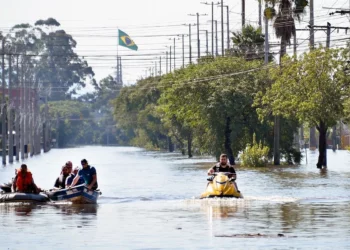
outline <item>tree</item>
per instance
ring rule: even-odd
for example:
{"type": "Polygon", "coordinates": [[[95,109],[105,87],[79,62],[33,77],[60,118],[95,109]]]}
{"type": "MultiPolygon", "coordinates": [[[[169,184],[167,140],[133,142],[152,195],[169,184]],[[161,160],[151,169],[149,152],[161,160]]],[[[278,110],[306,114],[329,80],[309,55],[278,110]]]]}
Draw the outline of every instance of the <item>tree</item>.
{"type": "Polygon", "coordinates": [[[228,54],[232,56],[236,56],[245,58],[247,60],[264,59],[264,45],[265,39],[263,34],[261,28],[255,28],[251,25],[247,25],[243,27],[242,32],[238,31],[239,32],[232,32],[233,36],[232,38],[233,44],[233,48],[228,51],[228,54]]]}
{"type": "MultiPolygon", "coordinates": [[[[264,18],[273,19],[273,28],[274,26],[276,36],[281,39],[280,56],[280,63],[282,62],[282,58],[286,53],[286,48],[287,44],[290,44],[290,39],[294,36],[296,31],[295,26],[295,17],[300,21],[300,16],[304,13],[304,9],[308,3],[306,0],[266,0],[269,6],[264,12],[266,17],[264,18]],[[277,4],[277,11],[274,9],[277,4]]],[[[274,164],[279,166],[280,162],[280,150],[279,146],[280,140],[280,118],[275,116],[274,129],[274,164]]]]}
{"type": "Polygon", "coordinates": [[[327,161],[326,154],[327,144],[326,137],[328,128],[333,126],[344,114],[344,101],[349,98],[350,90],[350,76],[347,75],[347,55],[348,51],[340,49],[326,49],[321,47],[309,53],[305,53],[298,61],[294,58],[286,57],[283,60],[283,67],[279,68],[275,67],[270,71],[272,79],[275,81],[271,88],[256,100],[266,107],[259,110],[259,114],[263,117],[270,112],[277,116],[281,115],[288,118],[295,117],[302,121],[308,122],[310,126],[315,126],[319,132],[319,155],[317,167],[327,166],[327,161]]]}

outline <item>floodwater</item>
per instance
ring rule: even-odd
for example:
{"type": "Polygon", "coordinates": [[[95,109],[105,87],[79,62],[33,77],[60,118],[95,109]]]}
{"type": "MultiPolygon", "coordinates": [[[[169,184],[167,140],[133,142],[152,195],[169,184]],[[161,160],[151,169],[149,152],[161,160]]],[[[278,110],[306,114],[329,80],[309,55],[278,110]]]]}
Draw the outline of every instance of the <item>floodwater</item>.
{"type": "MultiPolygon", "coordinates": [[[[198,196],[206,188],[206,171],[212,164],[214,158],[200,157],[189,159],[177,154],[150,152],[141,149],[129,147],[100,147],[92,146],[67,149],[55,149],[48,153],[31,158],[25,161],[33,173],[36,183],[43,188],[48,189],[52,186],[60,171],[60,166],[70,159],[76,167],[82,158],[87,158],[90,164],[96,167],[100,188],[102,192],[97,205],[45,204],[41,205],[26,205],[0,204],[0,249],[120,249],[332,249],[350,249],[350,155],[347,151],[328,152],[328,171],[321,171],[316,168],[317,152],[308,152],[308,165],[305,158],[302,166],[259,169],[238,168],[237,183],[245,199],[215,199],[199,200],[198,196]]],[[[20,163],[0,168],[0,182],[5,182],[9,180],[20,163]]]]}

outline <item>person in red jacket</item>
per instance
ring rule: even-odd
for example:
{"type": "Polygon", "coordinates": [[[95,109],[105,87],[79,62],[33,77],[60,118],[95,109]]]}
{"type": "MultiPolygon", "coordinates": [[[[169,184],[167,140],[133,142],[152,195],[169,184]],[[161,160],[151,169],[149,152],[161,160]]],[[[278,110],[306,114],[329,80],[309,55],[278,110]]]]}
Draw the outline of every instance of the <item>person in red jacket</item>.
{"type": "Polygon", "coordinates": [[[13,188],[14,192],[29,193],[39,193],[40,191],[34,182],[34,180],[32,174],[28,169],[26,164],[22,164],[20,169],[17,170],[16,176],[13,183],[13,188]]]}

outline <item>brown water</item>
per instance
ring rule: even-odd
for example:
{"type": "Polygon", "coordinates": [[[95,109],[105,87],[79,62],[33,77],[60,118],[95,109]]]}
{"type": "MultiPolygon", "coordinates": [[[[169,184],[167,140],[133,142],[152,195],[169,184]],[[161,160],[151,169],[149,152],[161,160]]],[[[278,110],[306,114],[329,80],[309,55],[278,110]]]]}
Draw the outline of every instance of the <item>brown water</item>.
{"type": "MultiPolygon", "coordinates": [[[[177,154],[148,152],[137,148],[107,147],[84,147],[71,149],[53,150],[49,153],[26,160],[38,185],[47,189],[51,187],[60,172],[60,166],[70,159],[75,166],[85,157],[97,170],[99,183],[102,193],[97,205],[83,205],[77,206],[66,204],[26,205],[0,204],[0,249],[162,249],[331,249],[350,249],[350,154],[344,151],[333,152],[329,151],[328,157],[329,165],[328,171],[321,171],[316,168],[317,153],[308,153],[308,163],[297,167],[285,167],[262,169],[238,169],[238,185],[245,198],[240,200],[222,199],[200,200],[196,198],[204,191],[206,184],[206,170],[214,160],[206,157],[187,159],[177,154]]],[[[9,181],[19,164],[13,164],[0,169],[0,182],[9,181]]]]}

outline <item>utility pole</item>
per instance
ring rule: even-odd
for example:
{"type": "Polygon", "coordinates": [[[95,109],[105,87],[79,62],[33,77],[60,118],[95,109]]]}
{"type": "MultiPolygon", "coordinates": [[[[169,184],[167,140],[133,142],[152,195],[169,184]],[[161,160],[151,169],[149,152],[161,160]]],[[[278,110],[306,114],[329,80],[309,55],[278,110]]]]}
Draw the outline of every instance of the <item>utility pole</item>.
{"type": "Polygon", "coordinates": [[[12,95],[12,57],[11,52],[8,56],[9,66],[9,71],[8,82],[9,80],[8,89],[8,96],[9,100],[8,109],[8,128],[9,146],[9,150],[8,148],[9,154],[9,163],[13,163],[13,139],[13,123],[12,114],[13,116],[12,107],[12,102],[13,104],[12,95]]]}
{"type": "Polygon", "coordinates": [[[198,13],[194,14],[189,14],[189,16],[196,16],[197,18],[197,57],[199,60],[200,56],[200,45],[199,30],[199,16],[205,16],[208,14],[201,14],[198,13]]]}
{"type": "Polygon", "coordinates": [[[159,72],[159,76],[163,75],[162,74],[162,58],[160,55],[159,60],[159,65],[160,67],[159,72]]]}
{"type": "Polygon", "coordinates": [[[262,27],[262,0],[260,0],[258,1],[259,7],[258,5],[259,15],[259,19],[258,23],[260,30],[262,27]]]}
{"type": "Polygon", "coordinates": [[[221,0],[221,42],[222,52],[222,56],[224,56],[224,13],[223,9],[224,5],[223,4],[223,0],[221,0]]]}
{"type": "Polygon", "coordinates": [[[199,31],[205,32],[206,36],[206,54],[208,57],[209,52],[208,48],[209,50],[208,45],[208,30],[201,30],[199,31]]]}
{"type": "Polygon", "coordinates": [[[212,56],[214,56],[214,2],[210,2],[212,3],[210,4],[206,2],[202,2],[202,4],[209,5],[211,5],[211,47],[212,45],[211,52],[212,56]]]}
{"type": "MultiPolygon", "coordinates": [[[[265,56],[264,60],[266,65],[268,64],[269,60],[269,44],[268,27],[268,20],[269,19],[265,18],[265,56]]],[[[265,7],[267,8],[268,7],[267,3],[265,3],[265,7]]]]}
{"type": "Polygon", "coordinates": [[[218,50],[218,24],[216,19],[215,22],[215,42],[216,46],[214,47],[216,47],[215,52],[216,50],[215,55],[217,56],[219,55],[218,50]]]}
{"type": "Polygon", "coordinates": [[[184,53],[185,55],[184,50],[184,34],[182,34],[182,66],[184,69],[185,63],[185,56],[184,53]]]}
{"type": "Polygon", "coordinates": [[[297,56],[297,42],[296,33],[293,37],[293,53],[296,58],[297,56]]]}
{"type": "Polygon", "coordinates": [[[189,24],[189,61],[190,59],[189,63],[192,64],[192,52],[191,37],[191,24],[189,24]]]}
{"type": "Polygon", "coordinates": [[[1,109],[2,113],[2,161],[3,165],[6,165],[7,147],[6,138],[7,134],[6,123],[6,105],[5,90],[6,86],[5,79],[5,73],[4,75],[5,69],[5,39],[3,36],[2,41],[2,105],[1,109]]]}
{"type": "Polygon", "coordinates": [[[331,29],[331,25],[328,21],[327,24],[327,34],[326,47],[329,48],[330,48],[330,41],[331,29]]]}
{"type": "MultiPolygon", "coordinates": [[[[310,49],[313,50],[314,48],[314,9],[314,0],[310,0],[310,21],[310,49]]],[[[310,136],[309,141],[309,148],[312,149],[316,149],[316,143],[317,145],[316,138],[316,129],[315,127],[311,127],[309,132],[310,136]]]]}
{"type": "Polygon", "coordinates": [[[168,74],[168,51],[166,51],[166,74],[168,74]]]}
{"type": "Polygon", "coordinates": [[[173,39],[174,47],[174,71],[175,73],[176,65],[176,58],[175,45],[176,47],[175,42],[175,38],[173,39]]]}
{"type": "Polygon", "coordinates": [[[157,68],[157,61],[155,61],[154,64],[155,66],[154,77],[156,77],[158,73],[157,68]]]}
{"type": "Polygon", "coordinates": [[[199,30],[199,13],[196,13],[197,17],[197,57],[199,60],[200,56],[200,45],[199,30]]]}
{"type": "Polygon", "coordinates": [[[15,122],[15,127],[16,135],[15,133],[16,138],[16,142],[15,146],[16,150],[16,161],[19,161],[20,142],[20,108],[19,110],[20,104],[20,94],[19,73],[19,55],[17,55],[16,66],[16,85],[17,89],[16,94],[17,92],[16,101],[15,99],[16,103],[15,122]]]}
{"type": "Polygon", "coordinates": [[[212,9],[212,18],[211,22],[212,28],[212,55],[214,58],[214,2],[211,3],[212,9]]]}
{"type": "Polygon", "coordinates": [[[23,160],[25,157],[25,118],[24,105],[25,107],[24,98],[24,71],[23,67],[24,61],[23,62],[23,57],[22,55],[21,70],[21,81],[20,86],[21,84],[20,91],[20,143],[21,159],[23,160]]]}
{"type": "Polygon", "coordinates": [[[242,31],[245,25],[245,0],[242,0],[242,31]]]}
{"type": "Polygon", "coordinates": [[[208,57],[209,53],[208,42],[208,30],[204,31],[206,32],[206,54],[208,57]]]}
{"type": "Polygon", "coordinates": [[[227,50],[231,49],[230,48],[230,36],[229,21],[229,7],[228,5],[226,6],[227,10],[227,50]]]}
{"type": "Polygon", "coordinates": [[[314,0],[310,0],[310,8],[309,6],[310,10],[310,48],[313,49],[314,49],[314,0]]]}
{"type": "MultiPolygon", "coordinates": [[[[227,50],[229,50],[230,46],[230,35],[229,20],[229,6],[227,5],[223,5],[223,7],[225,7],[227,11],[227,18],[226,16],[227,20],[227,50]]],[[[221,7],[220,5],[219,7],[221,7]]]]}
{"type": "Polygon", "coordinates": [[[172,56],[172,48],[170,45],[170,52],[169,53],[170,57],[169,62],[170,66],[169,71],[171,74],[172,70],[172,62],[171,64],[172,56]]]}

